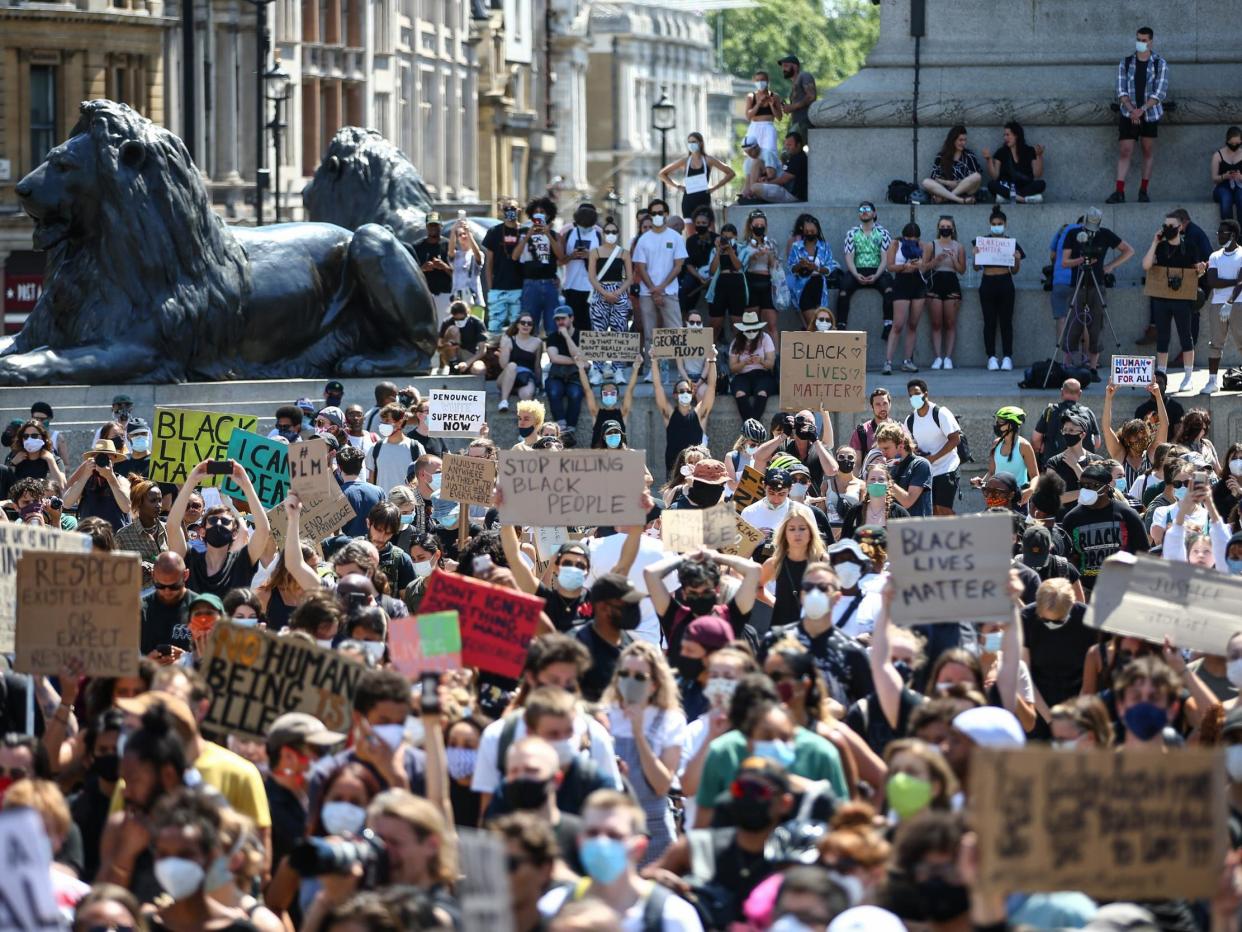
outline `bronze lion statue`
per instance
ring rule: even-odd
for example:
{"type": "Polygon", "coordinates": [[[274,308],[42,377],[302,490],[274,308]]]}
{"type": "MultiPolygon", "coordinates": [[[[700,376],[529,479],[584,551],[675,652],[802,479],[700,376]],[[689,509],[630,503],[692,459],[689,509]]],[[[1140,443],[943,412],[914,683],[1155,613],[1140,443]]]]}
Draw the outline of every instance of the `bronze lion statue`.
{"type": "Polygon", "coordinates": [[[99,99],[83,103],[72,135],[16,186],[21,205],[35,223],[34,246],[49,253],[44,292],[19,335],[0,340],[0,384],[144,382],[405,373],[424,366],[437,338],[435,308],[418,265],[389,229],[371,223],[352,231],[327,223],[293,223],[257,228],[228,227],[211,209],[208,192],[181,139],[122,104],[99,99]]]}

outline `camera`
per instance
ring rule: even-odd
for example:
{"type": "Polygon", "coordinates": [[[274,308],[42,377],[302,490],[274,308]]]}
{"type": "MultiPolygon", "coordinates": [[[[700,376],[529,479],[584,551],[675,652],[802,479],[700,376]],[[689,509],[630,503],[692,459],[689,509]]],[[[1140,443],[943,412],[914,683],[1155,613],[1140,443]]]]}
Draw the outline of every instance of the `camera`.
{"type": "Polygon", "coordinates": [[[1181,289],[1183,282],[1184,276],[1180,274],[1176,275],[1170,273],[1167,276],[1167,283],[1169,288],[1174,291],[1177,291],[1181,289]]]}
{"type": "Polygon", "coordinates": [[[51,509],[57,511],[63,510],[64,504],[62,499],[58,496],[54,496],[50,499],[49,504],[51,509]]]}
{"type": "Polygon", "coordinates": [[[389,865],[386,847],[381,839],[369,829],[364,829],[359,835],[351,839],[329,839],[317,837],[307,837],[297,843],[290,852],[289,863],[302,877],[316,877],[327,874],[347,874],[355,862],[363,867],[363,876],[359,885],[360,889],[375,889],[388,883],[389,875],[389,865]]]}

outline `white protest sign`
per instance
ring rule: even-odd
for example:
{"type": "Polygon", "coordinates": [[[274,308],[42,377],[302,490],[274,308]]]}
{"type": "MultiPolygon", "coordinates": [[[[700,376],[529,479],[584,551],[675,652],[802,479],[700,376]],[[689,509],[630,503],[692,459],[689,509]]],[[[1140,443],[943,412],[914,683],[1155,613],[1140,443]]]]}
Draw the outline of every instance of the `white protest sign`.
{"type": "Polygon", "coordinates": [[[486,418],[486,391],[431,389],[428,396],[428,435],[434,437],[479,437],[486,418]]]}
{"type": "Polygon", "coordinates": [[[17,932],[60,932],[63,928],[51,882],[51,849],[41,817],[33,808],[17,807],[0,812],[0,928],[17,932]]]}
{"type": "Polygon", "coordinates": [[[1008,514],[983,514],[975,515],[891,520],[888,529],[892,575],[898,590],[892,606],[892,621],[904,625],[965,621],[972,622],[1004,622],[1012,616],[1012,604],[1007,594],[1008,575],[1012,558],[1013,524],[1008,514]]]}
{"type": "Polygon", "coordinates": [[[707,509],[667,509],[661,515],[661,539],[667,549],[674,552],[685,553],[705,548],[721,551],[739,544],[738,514],[726,503],[722,503],[707,509]]]}
{"type": "Polygon", "coordinates": [[[1016,240],[1009,237],[979,237],[974,241],[978,251],[975,255],[975,267],[992,266],[1012,267],[1014,265],[1016,240]]]}
{"type": "Polygon", "coordinates": [[[1154,376],[1155,357],[1151,356],[1116,356],[1112,356],[1112,383],[1119,386],[1146,386],[1152,383],[1154,376]]]}
{"type": "Polygon", "coordinates": [[[13,652],[15,648],[15,636],[17,593],[17,567],[20,554],[26,550],[53,550],[86,553],[90,552],[92,544],[91,538],[84,534],[56,530],[49,528],[0,521],[0,652],[13,652]]]}
{"type": "Polygon", "coordinates": [[[295,492],[304,500],[330,497],[332,488],[335,484],[329,462],[329,449],[325,441],[318,436],[289,445],[288,466],[290,478],[290,490],[295,492]]]}

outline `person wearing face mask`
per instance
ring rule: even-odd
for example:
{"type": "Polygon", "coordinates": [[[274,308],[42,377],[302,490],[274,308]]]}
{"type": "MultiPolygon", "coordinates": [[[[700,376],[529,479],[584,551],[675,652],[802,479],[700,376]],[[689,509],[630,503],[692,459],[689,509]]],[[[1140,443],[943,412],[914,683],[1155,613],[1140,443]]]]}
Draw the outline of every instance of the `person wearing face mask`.
{"type": "Polygon", "coordinates": [[[858,207],[859,223],[846,232],[844,244],[844,263],[848,274],[843,278],[836,311],[838,328],[843,330],[848,329],[848,318],[852,295],[859,289],[870,288],[880,292],[883,300],[883,321],[882,340],[887,341],[893,324],[893,277],[886,269],[888,251],[892,238],[888,231],[878,223],[875,205],[869,201],[862,201],[858,207]]]}
{"type": "Polygon", "coordinates": [[[739,415],[743,419],[762,419],[770,395],[777,393],[777,386],[773,371],[776,359],[775,345],[758,313],[749,309],[735,325],[736,335],[729,348],[728,359],[730,374],[729,388],[733,391],[739,415]]]}
{"type": "Polygon", "coordinates": [[[749,123],[746,132],[747,137],[754,140],[763,148],[775,151],[777,147],[777,138],[775,122],[785,114],[782,99],[770,89],[769,76],[766,71],[757,70],[752,77],[754,90],[748,93],[745,100],[745,115],[749,123]]]}
{"type": "MultiPolygon", "coordinates": [[[[1019,273],[1025,254],[1020,244],[1015,242],[1011,264],[978,264],[979,247],[976,240],[971,242],[976,268],[983,270],[978,294],[983,315],[985,350],[988,356],[987,368],[991,371],[1001,370],[1008,371],[1013,369],[1013,320],[1015,296],[1014,277],[1019,273]],[[1002,357],[999,361],[996,352],[996,332],[1000,328],[1002,357]]],[[[989,238],[1013,239],[1006,234],[1007,217],[999,208],[993,208],[989,221],[989,238]]]]}
{"type": "Polygon", "coordinates": [[[685,241],[688,258],[683,265],[679,287],[679,299],[683,316],[687,316],[700,308],[712,280],[711,271],[712,257],[716,249],[718,237],[714,231],[715,217],[710,204],[693,209],[693,215],[686,215],[692,220],[693,228],[687,227],[685,241]]]}
{"type": "Polygon", "coordinates": [[[319,719],[305,713],[294,713],[281,715],[273,721],[267,732],[266,746],[270,768],[264,782],[272,818],[272,864],[279,864],[295,845],[307,832],[307,783],[311,768],[320,755],[328,753],[346,740],[346,735],[328,730],[319,719]]]}
{"type": "Polygon", "coordinates": [[[593,291],[588,275],[591,255],[595,254],[602,243],[602,232],[598,224],[599,216],[596,207],[588,202],[582,202],[577,207],[570,223],[558,233],[563,257],[563,296],[565,304],[571,309],[574,330],[588,330],[592,328],[590,312],[588,303],[593,291]]]}
{"type": "MultiPolygon", "coordinates": [[[[508,751],[505,779],[500,793],[496,798],[495,811],[503,813],[501,819],[512,813],[530,813],[552,829],[566,865],[576,875],[584,871],[577,857],[576,838],[581,829],[582,822],[578,816],[563,809],[558,800],[567,780],[579,778],[577,774],[569,775],[582,762],[580,757],[568,767],[563,767],[556,746],[541,737],[530,735],[515,742],[508,751]]],[[[574,808],[580,810],[584,795],[574,808]]]]}
{"type": "MultiPolygon", "coordinates": [[[[642,312],[644,345],[651,346],[653,330],[657,328],[681,328],[682,318],[678,298],[679,290],[678,279],[687,254],[684,238],[666,225],[669,212],[667,202],[657,198],[647,205],[653,228],[642,234],[633,247],[632,259],[634,276],[639,285],[639,301],[642,312]]],[[[648,361],[647,381],[654,381],[659,368],[658,362],[648,361]]]]}
{"type": "Polygon", "coordinates": [[[541,326],[546,333],[553,329],[552,313],[560,302],[557,274],[560,264],[566,260],[560,237],[552,232],[551,224],[555,218],[557,210],[555,202],[545,196],[530,200],[524,210],[531,223],[525,228],[511,252],[511,258],[520,264],[522,278],[521,313],[530,316],[534,323],[532,334],[541,326]]]}
{"type": "Polygon", "coordinates": [[[824,487],[823,509],[829,523],[834,540],[841,537],[844,518],[845,514],[857,508],[866,492],[866,481],[855,472],[858,468],[859,453],[852,446],[841,446],[836,452],[838,472],[826,480],[824,487]]]}
{"type": "Polygon", "coordinates": [[[1178,713],[1185,665],[1178,650],[1166,646],[1165,657],[1175,663],[1175,667],[1155,656],[1141,657],[1131,661],[1116,674],[1113,680],[1113,691],[1119,720],[1124,728],[1124,738],[1120,747],[1121,752],[1159,750],[1165,746],[1166,731],[1178,713]]]}
{"type": "Polygon", "coordinates": [[[282,932],[286,928],[283,922],[252,893],[260,879],[257,864],[262,864],[263,854],[258,837],[250,820],[230,808],[219,809],[221,824],[219,838],[218,854],[208,868],[204,882],[204,889],[212,901],[231,909],[240,911],[258,932],[282,932]]]}
{"type": "Polygon", "coordinates": [[[668,644],[669,663],[677,669],[680,665],[680,647],[686,631],[691,623],[699,617],[713,615],[727,622],[736,637],[744,638],[754,646],[758,643],[757,636],[748,621],[755,602],[761,569],[757,563],[739,556],[722,554],[709,550],[703,550],[696,553],[669,556],[650,565],[644,571],[646,586],[668,644]],[[740,583],[726,601],[722,602],[721,567],[727,567],[740,577],[740,583]],[[672,571],[677,571],[679,590],[675,599],[663,579],[672,571]]]}
{"type": "Polygon", "coordinates": [[[124,722],[124,716],[120,711],[112,709],[100,714],[84,731],[84,742],[86,775],[79,790],[67,798],[72,822],[80,828],[84,859],[80,877],[89,882],[95,877],[100,861],[100,843],[108,816],[109,807],[119,779],[120,759],[117,749],[124,722]]]}
{"type": "Polygon", "coordinates": [[[1037,461],[1033,447],[1019,432],[1025,420],[1025,412],[1019,407],[1008,405],[999,409],[994,416],[993,432],[995,439],[990,450],[987,472],[983,478],[977,477],[970,481],[977,488],[983,487],[988,479],[1002,471],[1012,476],[1018,487],[1025,488],[1038,473],[1037,461]]]}
{"type": "Polygon", "coordinates": [[[934,358],[931,368],[950,370],[954,368],[952,357],[956,346],[958,316],[961,306],[962,294],[959,276],[966,272],[965,248],[957,240],[957,229],[953,216],[941,215],[937,222],[937,235],[929,258],[931,275],[927,289],[927,298],[931,327],[931,336],[934,358]]]}
{"type": "Polygon", "coordinates": [[[148,477],[151,448],[151,429],[143,418],[131,418],[126,425],[128,457],[115,464],[116,473],[127,478],[132,482],[137,479],[148,477]]]}
{"type": "Polygon", "coordinates": [[[840,271],[833,257],[831,247],[823,236],[819,220],[808,215],[803,219],[799,230],[800,236],[789,251],[787,260],[788,274],[787,280],[791,298],[797,305],[802,314],[804,326],[811,327],[813,318],[819,315],[821,309],[826,309],[830,302],[831,279],[840,271]]]}
{"type": "Polygon", "coordinates": [[[482,242],[486,257],[483,270],[483,282],[488,305],[487,324],[489,333],[497,338],[516,318],[521,309],[522,285],[522,266],[511,256],[520,239],[517,203],[505,198],[500,205],[502,221],[487,231],[482,242]]]}
{"type": "Polygon", "coordinates": [[[1193,244],[1184,234],[1181,219],[1171,211],[1164,219],[1160,228],[1155,234],[1142,260],[1143,269],[1147,273],[1144,293],[1150,297],[1151,316],[1156,329],[1156,370],[1167,372],[1172,325],[1176,323],[1185,375],[1178,391],[1187,391],[1192,385],[1194,369],[1194,344],[1193,319],[1197,316],[1196,299],[1198,278],[1207,270],[1207,260],[1201,260],[1193,244]]]}
{"type": "MultiPolygon", "coordinates": [[[[633,309],[630,297],[630,288],[636,281],[630,252],[619,240],[619,223],[611,216],[604,221],[602,242],[591,250],[587,263],[587,277],[591,287],[589,299],[590,325],[588,329],[600,332],[627,332],[633,309]]],[[[591,396],[590,386],[600,385],[604,380],[621,379],[624,366],[620,361],[598,359],[590,362],[591,370],[588,384],[584,385],[587,396],[591,396]]],[[[578,362],[580,369],[589,362],[583,357],[578,362]]],[[[634,363],[635,372],[640,367],[634,363]]]]}
{"type": "Polygon", "coordinates": [[[893,240],[888,247],[886,261],[894,277],[893,301],[894,309],[894,327],[886,341],[886,360],[882,372],[889,375],[892,370],[892,361],[900,339],[904,335],[904,354],[901,371],[916,372],[918,368],[913,359],[915,340],[925,301],[926,285],[924,276],[934,259],[931,244],[920,240],[921,230],[917,223],[908,223],[902,227],[900,239],[893,240]]]}
{"type": "Polygon", "coordinates": [[[1075,601],[1085,602],[1085,593],[1082,586],[1080,574],[1067,558],[1055,549],[1052,532],[1041,524],[1031,524],[1023,531],[1019,558],[1022,564],[1035,572],[1041,581],[1056,579],[1066,581],[1071,587],[1075,601]]]}
{"type": "Polygon", "coordinates": [[[1119,152],[1117,164],[1115,192],[1106,199],[1107,204],[1125,203],[1125,188],[1135,141],[1142,141],[1142,170],[1138,201],[1150,201],[1148,189],[1153,167],[1155,146],[1159,123],[1164,114],[1164,103],[1168,94],[1168,62],[1153,50],[1154,32],[1150,26],[1142,26],[1136,32],[1135,51],[1124,58],[1117,67],[1116,94],[1119,106],[1119,152]]]}
{"type": "MultiPolygon", "coordinates": [[[[1201,394],[1213,394],[1220,386],[1218,373],[1227,338],[1231,334],[1235,349],[1242,351],[1242,312],[1235,321],[1233,314],[1235,303],[1242,292],[1242,250],[1239,246],[1239,221],[1232,219],[1222,219],[1218,228],[1218,241],[1221,247],[1211,254],[1202,287],[1211,289],[1209,304],[1206,310],[1210,327],[1209,350],[1209,380],[1201,390],[1201,394]]],[[[1236,186],[1238,199],[1242,199],[1242,182],[1236,186]]]]}
{"type": "MultiPolygon", "coordinates": [[[[123,440],[116,425],[110,424],[104,427],[105,436],[84,453],[81,465],[68,477],[62,497],[65,509],[77,506],[78,521],[88,517],[98,517],[108,522],[116,531],[125,524],[131,509],[129,480],[115,473],[115,465],[124,458],[123,440]]],[[[49,465],[48,475],[54,475],[49,465]]],[[[23,429],[22,434],[28,434],[29,430],[23,429]]],[[[45,452],[46,446],[38,452],[45,452]]]]}
{"type": "Polygon", "coordinates": [[[1112,495],[1112,475],[1110,469],[1096,462],[1082,470],[1076,504],[1060,523],[1072,542],[1071,560],[1082,575],[1084,589],[1090,594],[1105,560],[1114,554],[1123,551],[1130,553],[1145,552],[1149,547],[1149,539],[1140,517],[1130,505],[1117,501],[1112,495]]]}
{"type": "Polygon", "coordinates": [[[597,577],[591,585],[587,599],[592,607],[590,620],[572,629],[571,635],[586,647],[591,657],[591,668],[579,679],[582,696],[588,701],[597,702],[611,680],[623,650],[635,641],[632,633],[642,619],[639,604],[645,596],[627,579],[628,566],[597,577]]]}
{"type": "Polygon", "coordinates": [[[718,189],[727,186],[736,175],[729,166],[706,153],[703,134],[691,131],[687,137],[687,153],[665,166],[658,172],[658,178],[662,185],[682,190],[681,215],[688,219],[697,217],[699,211],[704,208],[710,209],[712,193],[718,189]],[[673,176],[679,172],[683,173],[680,182],[673,176]],[[713,184],[712,171],[719,174],[713,184]]]}
{"type": "Polygon", "coordinates": [[[425,450],[419,442],[405,435],[403,430],[408,416],[407,410],[398,403],[384,405],[380,412],[380,421],[376,430],[382,441],[372,445],[366,459],[370,481],[385,490],[405,482],[409,466],[425,454],[425,450]]]}
{"type": "Polygon", "coordinates": [[[386,654],[386,642],[389,625],[389,621],[383,610],[373,603],[364,603],[356,599],[349,607],[341,629],[346,641],[352,642],[365,658],[369,666],[373,667],[382,665],[386,654]]]}
{"type": "Polygon", "coordinates": [[[754,465],[754,457],[759,445],[768,439],[767,431],[761,421],[752,418],[744,421],[739,436],[730,452],[726,456],[724,461],[727,474],[727,492],[730,496],[734,493],[746,467],[754,465]]]}
{"type": "MultiPolygon", "coordinates": [[[[932,513],[941,516],[953,514],[958,491],[959,477],[958,473],[963,457],[965,442],[960,425],[951,410],[931,402],[927,383],[920,378],[907,381],[907,392],[912,413],[905,417],[905,428],[913,442],[909,448],[925,457],[931,468],[932,484],[932,513]]],[[[901,501],[903,507],[912,508],[912,503],[901,501]]]]}
{"type": "Polygon", "coordinates": [[[255,524],[244,546],[238,536],[241,532],[241,520],[231,506],[221,505],[208,508],[202,518],[206,528],[206,551],[189,550],[183,531],[182,520],[189,497],[207,475],[207,463],[200,463],[192,469],[171,507],[166,524],[169,549],[183,557],[190,574],[189,587],[197,592],[222,596],[234,588],[249,586],[255,574],[260,559],[264,557],[270,540],[270,526],[266,513],[248,475],[239,463],[229,461],[232,467],[232,478],[244,494],[255,524]]]}
{"type": "Polygon", "coordinates": [[[1076,599],[1072,585],[1068,580],[1054,578],[1043,581],[1039,586],[1033,603],[1022,607],[1021,614],[1025,660],[1030,672],[1035,691],[1035,704],[1039,715],[1034,736],[1042,738],[1049,736],[1048,725],[1051,718],[1051,708],[1078,695],[1082,691],[1083,659],[1098,639],[1098,630],[1084,625],[1086,605],[1076,599]]]}
{"type": "Polygon", "coordinates": [[[706,294],[710,316],[714,342],[720,343],[725,333],[726,321],[738,319],[750,303],[749,287],[740,255],[742,245],[738,239],[738,232],[734,224],[726,223],[721,228],[719,237],[710,257],[709,271],[711,278],[706,294]]]}
{"type": "Polygon", "coordinates": [[[749,213],[738,242],[737,255],[746,280],[746,308],[756,310],[763,322],[769,336],[775,341],[777,333],[777,316],[775,294],[775,276],[783,274],[777,244],[768,235],[768,219],[762,210],[756,209],[749,213]]]}
{"type": "Polygon", "coordinates": [[[964,819],[960,813],[934,812],[902,824],[895,837],[893,861],[885,882],[877,892],[877,905],[907,922],[939,932],[970,928],[971,892],[958,870],[959,849],[965,830],[964,819]]]}

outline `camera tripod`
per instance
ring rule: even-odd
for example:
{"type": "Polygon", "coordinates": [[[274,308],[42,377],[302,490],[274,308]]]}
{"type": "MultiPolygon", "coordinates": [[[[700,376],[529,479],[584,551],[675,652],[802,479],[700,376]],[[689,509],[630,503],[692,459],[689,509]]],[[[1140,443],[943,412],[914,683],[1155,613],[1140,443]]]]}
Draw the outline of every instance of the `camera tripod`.
{"type": "MultiPolygon", "coordinates": [[[[1077,302],[1084,289],[1084,282],[1089,278],[1100,304],[1100,309],[1117,349],[1121,349],[1121,342],[1113,325],[1108,309],[1106,291],[1092,266],[1083,265],[1068,304],[1068,313],[1065,326],[1060,336],[1055,340],[1053,353],[1050,358],[1055,362],[1059,353],[1063,353],[1068,358],[1071,354],[1067,342],[1072,320],[1077,320],[1083,326],[1081,337],[1088,334],[1091,310],[1087,302],[1080,308],[1077,302]]],[[[1042,387],[1047,389],[1052,368],[1049,364],[1042,387]]],[[[1101,262],[1101,258],[1094,258],[1092,264],[1101,262]]],[[[1082,361],[1086,362],[1086,354],[1082,354],[1082,361]]],[[[1077,348],[1075,352],[1082,353],[1077,348]]]]}

